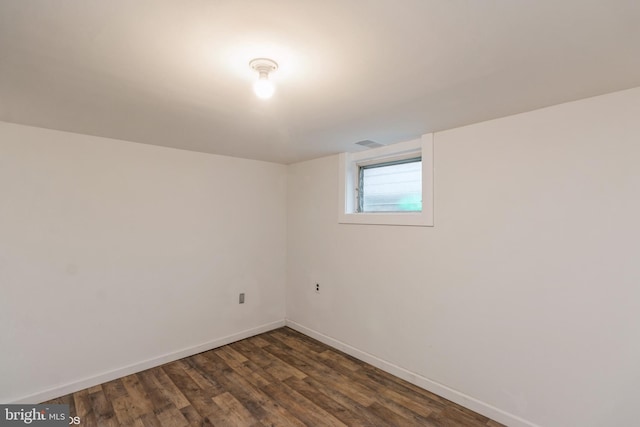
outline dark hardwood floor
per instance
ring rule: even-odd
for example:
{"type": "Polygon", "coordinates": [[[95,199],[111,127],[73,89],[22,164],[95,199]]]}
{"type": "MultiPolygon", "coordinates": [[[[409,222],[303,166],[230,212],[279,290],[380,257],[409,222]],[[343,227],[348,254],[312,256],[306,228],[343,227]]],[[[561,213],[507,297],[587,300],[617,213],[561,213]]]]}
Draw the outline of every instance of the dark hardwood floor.
{"type": "Polygon", "coordinates": [[[82,426],[127,426],[146,427],[213,426],[483,426],[496,427],[500,424],[382,371],[288,328],[273,331],[109,382],[46,402],[70,404],[70,416],[80,416],[82,426]]]}

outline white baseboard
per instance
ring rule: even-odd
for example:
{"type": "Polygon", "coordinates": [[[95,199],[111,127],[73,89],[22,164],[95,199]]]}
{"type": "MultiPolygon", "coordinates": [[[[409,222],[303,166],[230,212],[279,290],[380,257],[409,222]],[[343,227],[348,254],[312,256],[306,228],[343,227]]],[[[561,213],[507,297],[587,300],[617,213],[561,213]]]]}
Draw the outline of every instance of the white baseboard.
{"type": "Polygon", "coordinates": [[[515,427],[540,427],[535,424],[453,389],[442,384],[417,374],[351,346],[347,344],[299,324],[286,318],[286,326],[326,344],[391,374],[467,408],[508,426],[515,427]]]}
{"type": "Polygon", "coordinates": [[[76,381],[26,396],[7,403],[26,404],[33,404],[43,402],[100,384],[167,363],[202,352],[216,348],[275,329],[285,326],[285,320],[280,320],[243,331],[188,348],[183,349],[130,365],[76,381]]]}

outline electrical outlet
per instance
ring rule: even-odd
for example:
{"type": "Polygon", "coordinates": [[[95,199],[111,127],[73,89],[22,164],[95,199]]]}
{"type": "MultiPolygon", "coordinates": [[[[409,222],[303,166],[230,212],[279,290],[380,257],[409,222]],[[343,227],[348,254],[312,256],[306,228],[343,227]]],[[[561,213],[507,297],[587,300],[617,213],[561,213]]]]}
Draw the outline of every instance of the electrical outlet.
{"type": "Polygon", "coordinates": [[[315,287],[315,291],[316,293],[320,293],[320,284],[318,283],[316,283],[315,287]]]}
{"type": "Polygon", "coordinates": [[[245,293],[240,293],[239,296],[239,304],[244,304],[245,302],[245,293]]]}

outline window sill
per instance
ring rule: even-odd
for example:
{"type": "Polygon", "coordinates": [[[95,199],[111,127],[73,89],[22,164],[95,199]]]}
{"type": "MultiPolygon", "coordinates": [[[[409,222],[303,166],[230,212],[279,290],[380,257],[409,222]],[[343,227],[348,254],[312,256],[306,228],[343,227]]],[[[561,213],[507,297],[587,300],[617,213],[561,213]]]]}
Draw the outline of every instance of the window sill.
{"type": "Polygon", "coordinates": [[[428,216],[423,213],[412,212],[410,213],[345,213],[340,215],[338,222],[342,224],[384,225],[401,226],[433,226],[432,222],[428,216]]]}

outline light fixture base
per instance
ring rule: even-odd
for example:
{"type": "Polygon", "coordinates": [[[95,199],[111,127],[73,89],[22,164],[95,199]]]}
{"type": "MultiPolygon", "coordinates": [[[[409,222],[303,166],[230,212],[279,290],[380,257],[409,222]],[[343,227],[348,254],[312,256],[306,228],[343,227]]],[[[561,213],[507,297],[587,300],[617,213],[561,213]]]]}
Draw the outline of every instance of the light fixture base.
{"type": "Polygon", "coordinates": [[[249,67],[261,74],[264,73],[268,74],[268,73],[276,71],[278,68],[278,64],[274,61],[270,59],[266,58],[257,58],[250,61],[249,63],[249,67]]]}

